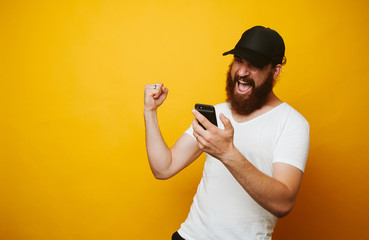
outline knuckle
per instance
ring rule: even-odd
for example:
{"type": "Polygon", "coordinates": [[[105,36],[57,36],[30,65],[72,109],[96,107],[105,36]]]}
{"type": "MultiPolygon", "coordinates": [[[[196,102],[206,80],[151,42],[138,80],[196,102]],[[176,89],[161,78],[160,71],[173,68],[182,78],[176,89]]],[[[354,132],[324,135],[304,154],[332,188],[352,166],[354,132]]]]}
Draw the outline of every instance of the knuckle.
{"type": "Polygon", "coordinates": [[[217,129],[215,128],[212,127],[214,126],[211,126],[208,131],[213,134],[216,134],[217,133],[217,129]]]}
{"type": "Polygon", "coordinates": [[[204,140],[207,142],[210,142],[211,141],[211,137],[207,136],[204,136],[204,140]]]}
{"type": "Polygon", "coordinates": [[[199,114],[199,120],[204,121],[206,118],[203,116],[205,115],[199,114]]]}

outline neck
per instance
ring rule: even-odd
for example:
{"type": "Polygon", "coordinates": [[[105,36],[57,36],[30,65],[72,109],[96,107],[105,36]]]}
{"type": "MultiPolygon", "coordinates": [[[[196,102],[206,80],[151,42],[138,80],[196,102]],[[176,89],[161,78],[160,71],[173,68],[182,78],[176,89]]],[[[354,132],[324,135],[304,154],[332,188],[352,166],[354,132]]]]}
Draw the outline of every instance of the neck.
{"type": "Polygon", "coordinates": [[[268,95],[266,103],[259,109],[258,109],[251,113],[247,115],[243,115],[238,113],[234,110],[232,110],[232,115],[235,121],[240,122],[245,122],[257,117],[271,110],[281,104],[282,102],[274,93],[272,90],[271,93],[268,95]]]}

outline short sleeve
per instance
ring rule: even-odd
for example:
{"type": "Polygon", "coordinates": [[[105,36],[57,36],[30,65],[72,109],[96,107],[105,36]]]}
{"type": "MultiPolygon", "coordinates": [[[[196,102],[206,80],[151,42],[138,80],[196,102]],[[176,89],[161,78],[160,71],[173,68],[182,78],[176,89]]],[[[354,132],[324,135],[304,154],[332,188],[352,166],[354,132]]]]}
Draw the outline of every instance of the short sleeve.
{"type": "Polygon", "coordinates": [[[192,125],[184,132],[189,135],[195,139],[196,139],[193,134],[193,130],[192,125]]]}
{"type": "Polygon", "coordinates": [[[304,172],[309,150],[310,136],[310,127],[308,123],[305,119],[300,119],[294,120],[289,120],[285,128],[277,142],[273,154],[273,162],[282,162],[293,166],[299,169],[304,172]]]}

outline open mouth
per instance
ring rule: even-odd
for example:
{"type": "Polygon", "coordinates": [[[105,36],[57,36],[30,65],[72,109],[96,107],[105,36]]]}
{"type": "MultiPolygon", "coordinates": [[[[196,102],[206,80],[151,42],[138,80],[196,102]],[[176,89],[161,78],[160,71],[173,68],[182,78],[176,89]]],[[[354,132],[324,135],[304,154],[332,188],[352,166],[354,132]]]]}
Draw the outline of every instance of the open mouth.
{"type": "Polygon", "coordinates": [[[244,94],[248,92],[253,88],[253,84],[249,81],[238,80],[237,83],[237,91],[242,94],[244,94]]]}

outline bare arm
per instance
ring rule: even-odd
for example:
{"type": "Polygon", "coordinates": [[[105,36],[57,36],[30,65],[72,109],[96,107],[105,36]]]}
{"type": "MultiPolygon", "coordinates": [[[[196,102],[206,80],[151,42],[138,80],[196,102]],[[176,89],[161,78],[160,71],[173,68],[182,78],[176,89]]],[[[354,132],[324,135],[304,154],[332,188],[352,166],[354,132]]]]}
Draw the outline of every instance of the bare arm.
{"type": "Polygon", "coordinates": [[[159,179],[165,179],[170,178],[194,161],[202,152],[198,147],[197,143],[191,136],[184,134],[179,138],[172,148],[169,148],[162,137],[159,126],[157,116],[157,109],[165,100],[169,90],[162,85],[164,84],[156,84],[154,85],[145,85],[145,104],[144,111],[146,135],[146,144],[147,154],[151,169],[155,177],[159,179]]]}
{"type": "Polygon", "coordinates": [[[233,128],[229,120],[221,113],[220,118],[226,129],[220,129],[214,126],[198,112],[194,111],[195,117],[204,125],[207,130],[205,130],[198,124],[197,119],[193,121],[194,134],[198,140],[199,148],[220,160],[222,162],[250,196],[264,208],[273,214],[278,217],[282,217],[288,214],[293,208],[303,174],[301,170],[287,164],[281,163],[274,163],[273,168],[273,178],[263,173],[251,164],[237,149],[233,144],[233,128]]]}
{"type": "Polygon", "coordinates": [[[273,168],[273,177],[270,177],[260,171],[255,167],[235,148],[229,155],[223,157],[222,161],[232,174],[253,199],[270,212],[278,217],[286,216],[292,209],[294,205],[303,174],[302,171],[290,165],[283,163],[274,163],[273,168]]]}

